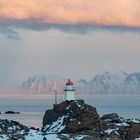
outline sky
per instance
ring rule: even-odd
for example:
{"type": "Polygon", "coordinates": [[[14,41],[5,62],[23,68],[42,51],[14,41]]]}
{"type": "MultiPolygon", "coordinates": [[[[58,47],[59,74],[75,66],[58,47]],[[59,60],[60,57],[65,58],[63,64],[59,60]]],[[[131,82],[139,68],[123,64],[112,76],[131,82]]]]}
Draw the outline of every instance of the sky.
{"type": "Polygon", "coordinates": [[[82,78],[89,80],[93,78],[97,74],[103,73],[105,71],[113,72],[122,70],[128,72],[140,72],[140,66],[139,64],[140,56],[140,1],[138,0],[84,0],[35,0],[0,0],[0,90],[7,89],[12,89],[21,88],[22,82],[31,76],[41,74],[58,74],[69,78],[69,77],[76,81],[82,78]]]}

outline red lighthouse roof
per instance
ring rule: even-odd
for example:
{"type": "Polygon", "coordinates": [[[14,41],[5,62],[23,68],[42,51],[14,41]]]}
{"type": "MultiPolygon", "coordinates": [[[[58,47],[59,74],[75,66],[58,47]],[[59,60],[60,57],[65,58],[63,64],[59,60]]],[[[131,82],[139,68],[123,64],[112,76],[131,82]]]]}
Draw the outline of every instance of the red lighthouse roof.
{"type": "Polygon", "coordinates": [[[73,82],[69,79],[66,84],[67,85],[73,85],[73,82]]]}

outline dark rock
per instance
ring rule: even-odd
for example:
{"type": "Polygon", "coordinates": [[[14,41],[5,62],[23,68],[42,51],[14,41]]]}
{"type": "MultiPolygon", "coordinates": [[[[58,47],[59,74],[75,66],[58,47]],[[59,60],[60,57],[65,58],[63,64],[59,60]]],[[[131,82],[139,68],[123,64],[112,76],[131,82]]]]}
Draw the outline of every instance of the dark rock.
{"type": "Polygon", "coordinates": [[[126,136],[128,129],[128,127],[122,127],[124,128],[119,128],[118,133],[120,134],[120,138],[123,140],[126,140],[127,138],[127,134],[126,136]]]}
{"type": "Polygon", "coordinates": [[[96,129],[97,130],[99,130],[100,126],[100,119],[95,107],[93,107],[84,103],[84,100],[76,100],[72,101],[66,101],[54,106],[52,110],[47,110],[43,118],[43,131],[47,131],[49,133],[57,133],[64,132],[75,133],[80,131],[96,129]]]}
{"type": "Polygon", "coordinates": [[[105,121],[101,119],[100,122],[100,131],[108,128],[107,123],[106,121],[105,123],[105,121]]]}
{"type": "Polygon", "coordinates": [[[109,120],[113,121],[116,120],[114,121],[118,120],[119,120],[120,117],[119,116],[117,113],[113,113],[109,114],[106,114],[101,117],[101,119],[105,120],[109,120]]]}
{"type": "Polygon", "coordinates": [[[0,120],[0,129],[2,130],[1,133],[12,133],[16,132],[16,133],[20,131],[24,130],[28,131],[29,129],[29,128],[23,125],[18,122],[12,120],[10,121],[6,119],[7,120],[0,120]]]}
{"type": "Polygon", "coordinates": [[[119,133],[118,133],[115,131],[114,131],[110,133],[108,137],[109,138],[112,140],[122,140],[120,137],[119,133]]]}
{"type": "Polygon", "coordinates": [[[27,136],[29,132],[30,131],[34,131],[39,132],[37,131],[36,130],[36,129],[32,127],[33,128],[30,128],[21,124],[18,122],[11,120],[12,121],[5,119],[7,120],[1,120],[0,118],[0,137],[4,139],[6,138],[3,138],[3,136],[4,134],[7,138],[5,139],[10,140],[25,140],[25,136],[27,136]]]}
{"type": "Polygon", "coordinates": [[[83,131],[75,134],[78,136],[81,135],[88,136],[82,139],[84,140],[101,140],[100,135],[98,132],[99,131],[89,130],[85,130],[87,131],[83,131]]]}
{"type": "Polygon", "coordinates": [[[134,124],[136,123],[133,123],[128,130],[127,135],[127,140],[134,140],[136,138],[140,137],[140,123],[134,124]]]}
{"type": "Polygon", "coordinates": [[[20,112],[8,111],[6,112],[4,113],[6,114],[20,114],[20,112]]]}
{"type": "Polygon", "coordinates": [[[44,136],[43,140],[47,140],[46,136],[45,138],[44,136]]]}
{"type": "Polygon", "coordinates": [[[109,122],[114,123],[122,123],[121,120],[117,119],[119,120],[114,120],[114,119],[109,122]]]}

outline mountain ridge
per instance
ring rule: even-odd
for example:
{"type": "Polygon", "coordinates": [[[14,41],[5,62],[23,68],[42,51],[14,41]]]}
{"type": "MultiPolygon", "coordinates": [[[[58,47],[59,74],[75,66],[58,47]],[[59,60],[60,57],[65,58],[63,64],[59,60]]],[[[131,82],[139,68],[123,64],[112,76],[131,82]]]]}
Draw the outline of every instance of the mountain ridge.
{"type": "MultiPolygon", "coordinates": [[[[115,94],[140,94],[140,72],[136,72],[132,73],[129,74],[123,71],[115,73],[105,72],[99,75],[95,75],[94,77],[89,80],[82,79],[74,83],[75,88],[77,93],[92,94],[115,94]]],[[[40,93],[44,92],[50,94],[54,93],[54,92],[56,89],[58,93],[63,93],[63,90],[65,86],[65,84],[67,80],[65,77],[58,75],[47,75],[43,74],[45,75],[37,75],[29,77],[28,79],[23,82],[22,87],[23,90],[34,93],[40,93]]]]}

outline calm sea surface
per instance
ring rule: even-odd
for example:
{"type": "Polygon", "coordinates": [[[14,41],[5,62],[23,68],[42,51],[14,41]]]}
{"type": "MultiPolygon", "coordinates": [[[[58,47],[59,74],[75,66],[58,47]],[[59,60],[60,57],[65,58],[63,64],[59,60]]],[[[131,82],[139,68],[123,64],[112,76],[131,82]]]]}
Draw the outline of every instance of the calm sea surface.
{"type": "MultiPolygon", "coordinates": [[[[0,98],[0,112],[1,110],[2,114],[0,114],[0,119],[6,119],[15,120],[20,122],[23,124],[30,126],[40,127],[42,125],[42,121],[45,110],[52,108],[52,103],[53,105],[54,101],[53,97],[46,98],[48,97],[46,96],[39,96],[39,99],[38,97],[34,98],[35,97],[26,98],[15,97],[9,98],[0,98]],[[16,114],[10,115],[12,114],[5,114],[3,113],[10,110],[13,111],[21,112],[21,114],[16,114]]],[[[101,116],[104,114],[113,112],[117,113],[121,116],[127,118],[139,118],[140,120],[140,96],[98,96],[94,95],[94,96],[83,96],[79,97],[85,99],[85,103],[89,104],[95,107],[100,115],[101,116]]],[[[59,98],[59,102],[63,99],[59,98]]]]}

